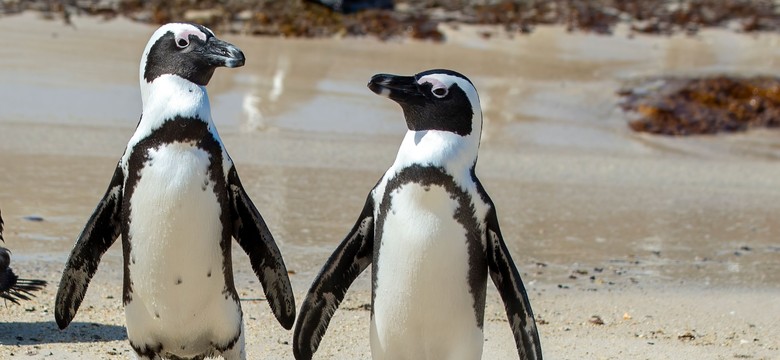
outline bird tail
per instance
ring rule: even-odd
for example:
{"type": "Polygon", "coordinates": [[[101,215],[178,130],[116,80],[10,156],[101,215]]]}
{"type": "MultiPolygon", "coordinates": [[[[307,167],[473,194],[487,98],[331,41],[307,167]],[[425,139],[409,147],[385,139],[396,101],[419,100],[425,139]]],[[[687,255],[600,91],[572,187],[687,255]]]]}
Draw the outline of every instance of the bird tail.
{"type": "Polygon", "coordinates": [[[2,277],[4,281],[2,281],[0,292],[0,298],[19,304],[19,300],[29,300],[36,295],[33,293],[42,289],[47,285],[47,282],[43,280],[31,279],[20,279],[15,275],[11,269],[6,269],[6,273],[2,277]]]}

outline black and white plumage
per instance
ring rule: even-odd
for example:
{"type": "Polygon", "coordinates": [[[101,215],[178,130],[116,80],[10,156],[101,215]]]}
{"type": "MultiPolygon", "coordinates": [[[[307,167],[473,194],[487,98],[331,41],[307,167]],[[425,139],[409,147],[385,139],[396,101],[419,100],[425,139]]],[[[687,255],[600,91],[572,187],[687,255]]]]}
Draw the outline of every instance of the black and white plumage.
{"type": "Polygon", "coordinates": [[[333,315],[351,284],[359,274],[372,264],[371,346],[373,359],[479,359],[482,353],[484,313],[487,277],[491,278],[502,296],[520,359],[542,359],[542,353],[535,321],[524,286],[502,237],[495,207],[476,176],[475,169],[482,125],[481,109],[476,89],[466,77],[451,70],[430,70],[411,76],[375,75],[367,86],[376,93],[388,97],[401,105],[408,129],[394,163],[371,191],[354,227],[328,260],[314,281],[302,305],[294,333],[293,348],[296,359],[310,359],[316,351],[333,315]]]}
{"type": "Polygon", "coordinates": [[[140,81],[143,104],[141,119],[117,166],[107,191],[79,236],[66,265],[56,298],[56,320],[62,330],[75,316],[102,256],[121,234],[124,264],[123,296],[129,341],[139,359],[179,358],[196,359],[219,355],[228,360],[245,359],[242,313],[233,278],[231,248],[233,237],[249,256],[252,268],[262,284],[270,307],[283,328],[291,329],[295,318],[295,304],[286,268],[280,252],[266,224],[242,186],[235,168],[212,121],[206,86],[217,67],[238,67],[244,64],[244,55],[238,48],[215,37],[212,31],[202,26],[189,24],[166,24],[153,34],[143,53],[140,69],[140,81]]]}
{"type": "MultiPolygon", "coordinates": [[[[36,295],[32,293],[39,290],[46,286],[47,282],[42,280],[26,279],[20,279],[13,271],[10,267],[10,260],[11,251],[4,247],[0,247],[0,298],[10,301],[18,305],[20,300],[29,300],[36,295]]],[[[3,236],[4,222],[0,213],[0,241],[6,242],[3,236]]]]}

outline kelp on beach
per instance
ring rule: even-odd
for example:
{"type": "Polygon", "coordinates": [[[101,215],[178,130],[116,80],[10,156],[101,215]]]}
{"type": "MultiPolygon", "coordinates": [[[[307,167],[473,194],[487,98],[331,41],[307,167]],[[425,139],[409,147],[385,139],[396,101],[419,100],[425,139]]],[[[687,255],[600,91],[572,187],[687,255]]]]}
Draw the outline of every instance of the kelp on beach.
{"type": "Polygon", "coordinates": [[[314,1],[300,0],[278,1],[216,0],[28,0],[26,1],[0,1],[0,14],[9,14],[29,10],[37,10],[52,18],[60,18],[66,21],[75,14],[88,14],[109,17],[123,16],[145,23],[161,24],[173,21],[197,22],[211,27],[219,32],[295,37],[372,36],[385,40],[390,38],[403,37],[443,41],[445,36],[438,30],[438,24],[471,24],[500,26],[510,33],[530,33],[535,26],[545,24],[565,25],[568,30],[610,34],[618,24],[627,24],[634,33],[667,34],[682,32],[692,34],[705,27],[727,27],[743,32],[780,30],[780,12],[775,2],[770,0],[500,0],[496,1],[448,0],[396,1],[393,9],[372,9],[348,13],[337,12],[314,1]]]}
{"type": "Polygon", "coordinates": [[[629,124],[630,128],[636,131],[656,134],[680,136],[702,134],[713,134],[723,132],[741,132],[753,128],[768,127],[773,128],[780,127],[780,78],[772,77],[760,77],[744,78],[724,76],[701,78],[668,78],[648,80],[632,87],[620,90],[618,94],[624,98],[621,106],[624,111],[637,115],[629,124]]]}
{"type": "MultiPolygon", "coordinates": [[[[455,28],[461,24],[492,25],[492,29],[480,33],[486,40],[499,28],[510,34],[529,33],[542,24],[565,26],[567,30],[611,35],[617,26],[623,25],[633,34],[669,35],[678,33],[693,34],[706,27],[723,27],[739,32],[780,31],[780,2],[765,0],[501,0],[493,1],[447,0],[395,1],[393,9],[373,9],[341,13],[312,0],[271,1],[267,0],[39,0],[17,1],[0,1],[0,14],[11,14],[29,10],[40,12],[49,18],[68,22],[72,15],[86,15],[106,17],[126,17],[142,23],[161,24],[173,21],[195,22],[209,26],[220,33],[235,33],[255,35],[314,38],[348,36],[371,36],[379,39],[410,38],[438,41],[446,41],[439,25],[446,24],[455,28]]],[[[746,78],[718,76],[706,78],[657,78],[618,92],[623,97],[621,107],[633,117],[628,124],[634,131],[676,136],[745,131],[752,128],[780,126],[780,90],[777,78],[767,77],[746,78]]]]}

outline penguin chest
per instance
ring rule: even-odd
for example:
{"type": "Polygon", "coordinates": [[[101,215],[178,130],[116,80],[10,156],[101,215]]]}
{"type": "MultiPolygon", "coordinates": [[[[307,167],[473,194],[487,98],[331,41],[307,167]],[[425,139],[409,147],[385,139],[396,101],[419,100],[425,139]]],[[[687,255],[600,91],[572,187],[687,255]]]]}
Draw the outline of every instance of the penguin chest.
{"type": "Polygon", "coordinates": [[[466,227],[456,220],[456,212],[460,211],[458,202],[442,187],[434,185],[424,186],[414,183],[408,183],[399,187],[390,194],[388,208],[380,230],[381,236],[375,270],[376,276],[372,325],[372,347],[378,355],[384,353],[390,358],[448,358],[449,351],[465,345],[481,350],[482,332],[477,324],[474,310],[475,298],[469,288],[469,241],[478,241],[469,237],[466,227]]]}
{"type": "Polygon", "coordinates": [[[145,304],[150,314],[158,317],[164,315],[182,315],[191,318],[216,296],[221,297],[224,289],[222,238],[224,225],[220,221],[223,205],[214,190],[215,186],[210,169],[218,169],[222,164],[213,164],[209,153],[189,143],[170,143],[148,151],[148,157],[139,170],[139,179],[130,200],[130,214],[128,234],[131,246],[129,265],[134,300],[139,299],[145,304]]]}

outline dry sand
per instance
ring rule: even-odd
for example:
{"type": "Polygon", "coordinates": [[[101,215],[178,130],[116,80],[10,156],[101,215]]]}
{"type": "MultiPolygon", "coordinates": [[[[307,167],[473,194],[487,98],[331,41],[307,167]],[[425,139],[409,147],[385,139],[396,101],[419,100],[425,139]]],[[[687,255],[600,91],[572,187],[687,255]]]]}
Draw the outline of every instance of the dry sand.
{"type": "MultiPolygon", "coordinates": [[[[776,131],[755,131],[745,134],[677,139],[631,133],[616,105],[615,89],[637,78],[668,74],[777,74],[780,69],[780,35],[744,35],[722,30],[708,30],[697,36],[640,37],[567,34],[562,28],[540,28],[533,35],[511,38],[499,33],[486,42],[477,33],[483,28],[463,27],[458,31],[446,28],[451,40],[442,45],[409,41],[381,43],[371,39],[302,40],[226,37],[245,51],[248,61],[244,68],[218,71],[209,88],[215,121],[248,190],[281,245],[299,302],[320,266],[353,223],[370,188],[391,163],[405,129],[397,106],[368,92],[364,84],[374,72],[411,73],[434,67],[454,68],[470,76],[480,90],[486,121],[477,173],[496,202],[503,231],[524,278],[537,316],[546,359],[780,359],[780,320],[780,138],[776,131]],[[603,320],[603,326],[589,321],[594,314],[603,320]]],[[[0,359],[113,359],[129,357],[121,299],[121,252],[118,243],[107,253],[73,324],[63,332],[56,329],[51,308],[61,270],[74,240],[99,199],[141,113],[136,71],[141,51],[154,28],[121,20],[74,19],[75,28],[27,15],[0,18],[0,204],[6,223],[7,246],[13,250],[13,265],[23,277],[47,279],[51,285],[34,300],[19,306],[0,306],[0,359]],[[43,217],[43,222],[25,220],[30,215],[43,217]]],[[[274,323],[244,254],[234,251],[237,286],[243,299],[249,359],[291,359],[291,334],[274,323]]],[[[324,339],[318,359],[368,359],[369,287],[366,272],[352,287],[324,339]]],[[[491,284],[488,289],[484,359],[516,359],[510,332],[497,293],[491,284]]]]}

